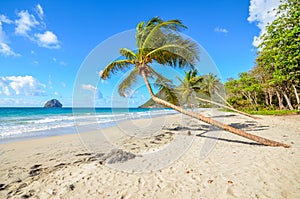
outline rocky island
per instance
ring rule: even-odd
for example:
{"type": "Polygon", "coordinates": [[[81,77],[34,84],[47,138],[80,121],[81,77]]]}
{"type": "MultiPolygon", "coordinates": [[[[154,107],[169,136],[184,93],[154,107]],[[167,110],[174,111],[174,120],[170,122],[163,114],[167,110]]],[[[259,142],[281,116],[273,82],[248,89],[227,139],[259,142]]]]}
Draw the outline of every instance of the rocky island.
{"type": "Polygon", "coordinates": [[[47,101],[44,106],[44,108],[62,108],[62,104],[56,99],[52,99],[48,101],[47,101]]]}

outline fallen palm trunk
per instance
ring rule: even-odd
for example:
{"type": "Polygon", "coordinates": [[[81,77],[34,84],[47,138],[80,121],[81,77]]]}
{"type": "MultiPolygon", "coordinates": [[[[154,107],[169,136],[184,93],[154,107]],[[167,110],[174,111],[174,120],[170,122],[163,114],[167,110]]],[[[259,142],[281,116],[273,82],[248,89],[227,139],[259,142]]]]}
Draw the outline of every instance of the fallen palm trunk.
{"type": "Polygon", "coordinates": [[[239,129],[234,128],[231,126],[222,123],[200,114],[189,111],[182,108],[171,103],[161,99],[155,96],[149,82],[146,74],[145,71],[141,71],[141,73],[146,84],[148,90],[153,101],[166,107],[172,108],[173,109],[184,114],[202,121],[204,122],[220,128],[224,130],[228,131],[232,133],[246,138],[262,144],[268,146],[281,146],[287,148],[291,147],[290,146],[286,144],[271,140],[258,136],[251,134],[239,129]]]}
{"type": "Polygon", "coordinates": [[[204,99],[197,97],[195,98],[201,101],[213,104],[218,106],[224,108],[228,109],[243,115],[250,117],[254,119],[262,119],[256,116],[251,115],[244,112],[238,110],[231,107],[226,106],[219,103],[204,99]]]}
{"type": "Polygon", "coordinates": [[[232,108],[234,107],[226,101],[218,92],[215,92],[216,95],[221,99],[223,99],[221,100],[227,104],[227,106],[228,106],[232,108]]]}

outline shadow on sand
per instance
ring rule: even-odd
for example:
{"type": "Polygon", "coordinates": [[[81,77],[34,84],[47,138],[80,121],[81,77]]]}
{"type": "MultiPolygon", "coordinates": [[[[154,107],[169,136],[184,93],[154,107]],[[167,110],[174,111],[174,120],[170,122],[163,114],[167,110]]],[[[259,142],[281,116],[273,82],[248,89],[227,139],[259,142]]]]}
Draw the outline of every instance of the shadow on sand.
{"type": "Polygon", "coordinates": [[[211,139],[227,142],[232,143],[246,144],[249,145],[264,146],[263,144],[255,143],[257,142],[252,142],[237,140],[223,138],[210,136],[204,134],[206,134],[210,132],[208,131],[195,135],[198,137],[201,137],[211,139]]]}
{"type": "MultiPolygon", "coordinates": [[[[191,124],[187,126],[189,127],[183,126],[177,126],[170,128],[165,128],[165,130],[178,131],[205,131],[199,134],[196,134],[196,136],[211,139],[218,140],[226,142],[243,144],[260,146],[264,146],[265,145],[254,142],[250,141],[251,142],[246,141],[236,140],[223,138],[207,135],[208,133],[213,131],[220,130],[222,129],[220,129],[211,125],[191,124]]],[[[231,126],[238,129],[242,129],[246,131],[258,131],[265,130],[269,128],[269,126],[263,125],[259,125],[257,122],[248,120],[242,123],[234,123],[228,124],[231,126]]]]}

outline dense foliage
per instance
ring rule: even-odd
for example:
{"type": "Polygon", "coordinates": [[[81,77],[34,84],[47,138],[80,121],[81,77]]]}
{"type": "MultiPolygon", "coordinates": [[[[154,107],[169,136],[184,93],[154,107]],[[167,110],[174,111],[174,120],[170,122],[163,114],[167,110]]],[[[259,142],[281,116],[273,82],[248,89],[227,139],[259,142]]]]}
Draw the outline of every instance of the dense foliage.
{"type": "Polygon", "coordinates": [[[228,95],[228,101],[235,106],[253,110],[262,109],[288,109],[292,110],[300,107],[299,95],[300,83],[300,2],[296,0],[286,0],[279,6],[276,18],[272,23],[267,25],[266,31],[261,37],[261,43],[258,50],[255,67],[249,72],[241,73],[238,79],[230,79],[225,85],[228,95]]]}

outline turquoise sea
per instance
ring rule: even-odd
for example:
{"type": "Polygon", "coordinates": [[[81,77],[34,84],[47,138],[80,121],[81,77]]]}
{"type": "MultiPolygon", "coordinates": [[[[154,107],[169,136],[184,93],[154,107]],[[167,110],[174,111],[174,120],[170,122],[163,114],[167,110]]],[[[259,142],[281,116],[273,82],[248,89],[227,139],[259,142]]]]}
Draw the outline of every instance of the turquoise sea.
{"type": "Polygon", "coordinates": [[[108,127],[116,125],[116,122],[124,120],[128,120],[155,117],[162,115],[177,113],[174,111],[169,109],[129,108],[55,108],[17,108],[0,108],[0,143],[5,143],[27,139],[31,139],[35,137],[44,137],[57,135],[77,133],[79,131],[89,131],[108,127]]]}

